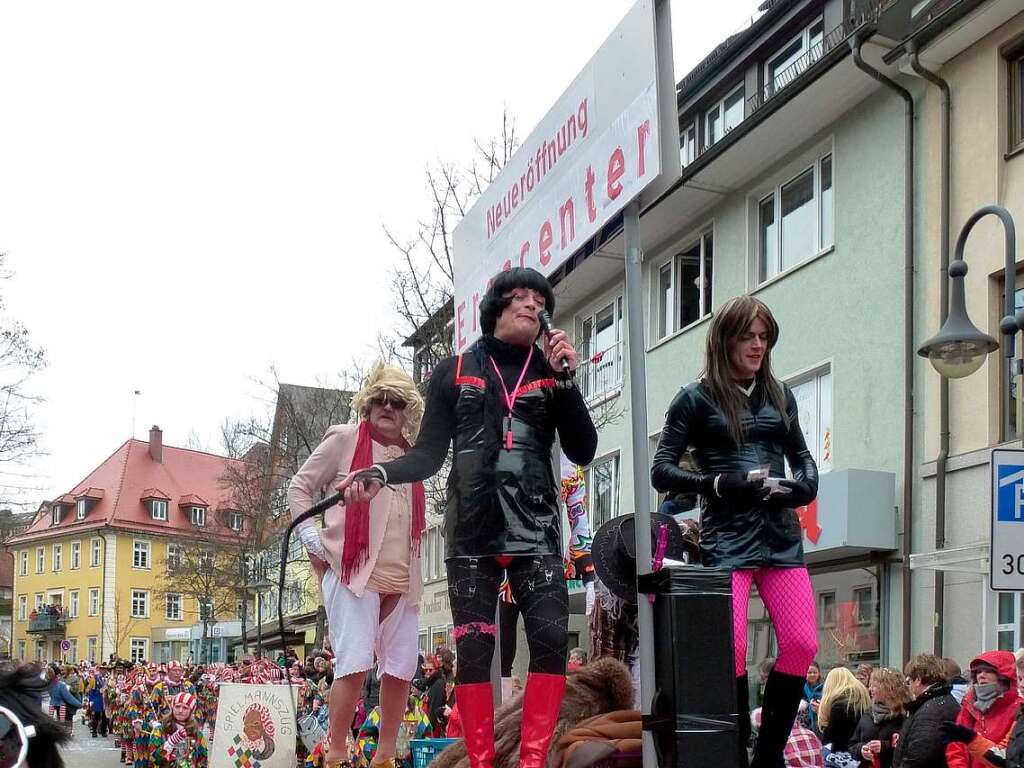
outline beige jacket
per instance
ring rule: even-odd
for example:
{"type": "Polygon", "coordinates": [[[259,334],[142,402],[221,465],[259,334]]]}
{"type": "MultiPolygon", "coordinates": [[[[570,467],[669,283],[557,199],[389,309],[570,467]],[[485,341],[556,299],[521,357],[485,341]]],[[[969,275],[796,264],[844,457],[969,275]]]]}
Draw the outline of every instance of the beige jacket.
{"type": "MultiPolygon", "coordinates": [[[[307,509],[320,499],[320,489],[325,489],[328,495],[334,492],[336,485],[348,474],[356,446],[358,425],[343,424],[331,426],[320,443],[293,478],[289,486],[288,501],[291,512],[296,515],[307,509]]],[[[412,505],[412,485],[401,485],[396,492],[384,487],[371,501],[369,507],[369,543],[367,560],[353,573],[347,587],[358,596],[362,596],[380,552],[393,493],[403,493],[411,513],[412,505]]],[[[325,512],[325,525],[320,532],[329,565],[340,578],[342,553],[344,548],[345,506],[337,505],[325,512]]],[[[410,551],[410,565],[408,603],[418,606],[422,592],[421,561],[414,551],[410,551]]],[[[404,454],[403,448],[396,446],[385,446],[373,441],[373,463],[380,463],[394,459],[404,454]]]]}

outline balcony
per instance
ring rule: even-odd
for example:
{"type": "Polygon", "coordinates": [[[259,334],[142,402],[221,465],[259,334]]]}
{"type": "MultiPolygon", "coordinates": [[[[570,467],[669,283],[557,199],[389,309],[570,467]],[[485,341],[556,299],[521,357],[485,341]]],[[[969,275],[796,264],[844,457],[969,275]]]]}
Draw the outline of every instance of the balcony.
{"type": "Polygon", "coordinates": [[[580,361],[576,374],[577,383],[587,403],[591,405],[606,400],[620,391],[622,383],[623,361],[623,345],[621,340],[609,346],[591,351],[593,343],[589,341],[581,343],[579,351],[580,361]]]}
{"type": "Polygon", "coordinates": [[[29,617],[28,633],[53,633],[64,634],[66,626],[67,616],[62,613],[54,614],[44,613],[29,617]]]}

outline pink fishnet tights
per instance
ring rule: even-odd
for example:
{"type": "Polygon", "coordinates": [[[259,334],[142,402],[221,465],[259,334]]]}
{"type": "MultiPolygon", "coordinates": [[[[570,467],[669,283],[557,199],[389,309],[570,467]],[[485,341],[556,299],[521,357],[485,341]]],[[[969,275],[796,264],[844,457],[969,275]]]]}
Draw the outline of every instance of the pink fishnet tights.
{"type": "Polygon", "coordinates": [[[779,654],[774,667],[779,673],[804,676],[817,651],[817,630],[814,594],[807,569],[802,567],[765,567],[751,570],[734,570],[732,576],[734,651],[736,676],[746,674],[748,604],[752,585],[756,584],[761,598],[767,610],[778,640],[779,654]]]}

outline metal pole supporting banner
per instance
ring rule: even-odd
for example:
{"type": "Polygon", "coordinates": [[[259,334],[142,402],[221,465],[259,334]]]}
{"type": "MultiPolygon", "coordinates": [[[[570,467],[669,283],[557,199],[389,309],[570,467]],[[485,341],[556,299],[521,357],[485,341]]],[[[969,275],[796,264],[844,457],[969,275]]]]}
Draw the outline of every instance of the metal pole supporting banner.
{"type": "MultiPolygon", "coordinates": [[[[639,203],[635,200],[624,209],[624,226],[627,342],[629,351],[628,372],[632,433],[633,507],[635,518],[637,576],[651,572],[652,556],[651,546],[650,471],[647,417],[644,323],[642,292],[642,255],[639,230],[639,203]]],[[[641,691],[641,712],[650,715],[655,688],[654,659],[653,608],[645,595],[638,595],[639,656],[641,691]]],[[[651,732],[644,730],[643,735],[643,759],[645,768],[656,768],[657,762],[651,732]]]]}

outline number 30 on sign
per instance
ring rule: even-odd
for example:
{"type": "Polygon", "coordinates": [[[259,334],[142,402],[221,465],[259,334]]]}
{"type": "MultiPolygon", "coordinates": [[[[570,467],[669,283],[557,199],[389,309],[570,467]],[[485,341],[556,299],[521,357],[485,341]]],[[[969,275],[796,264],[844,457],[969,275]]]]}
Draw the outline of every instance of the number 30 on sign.
{"type": "Polygon", "coordinates": [[[991,468],[992,475],[990,557],[990,583],[993,590],[1019,591],[1024,590],[1024,449],[997,449],[992,452],[991,468]]]}

